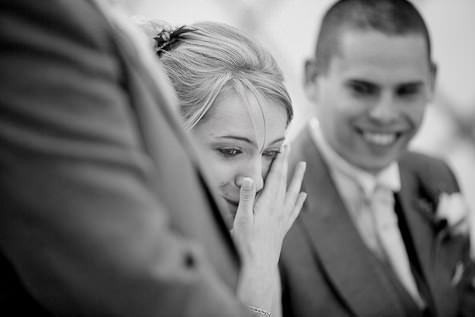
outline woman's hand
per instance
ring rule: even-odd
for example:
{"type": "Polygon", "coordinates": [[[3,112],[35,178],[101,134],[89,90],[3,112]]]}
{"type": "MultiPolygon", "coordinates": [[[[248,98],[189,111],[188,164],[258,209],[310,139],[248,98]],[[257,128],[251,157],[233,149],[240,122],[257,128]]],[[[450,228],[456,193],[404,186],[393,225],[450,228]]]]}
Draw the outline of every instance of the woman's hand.
{"type": "Polygon", "coordinates": [[[258,265],[271,264],[277,264],[280,254],[282,243],[286,234],[299,214],[306,196],[300,190],[305,170],[305,162],[299,162],[292,180],[287,187],[288,159],[288,146],[284,145],[281,153],[277,156],[272,165],[266,179],[265,185],[260,195],[256,198],[255,186],[251,178],[244,178],[240,191],[240,201],[233,225],[232,234],[236,238],[245,259],[258,265]]]}
{"type": "Polygon", "coordinates": [[[287,186],[288,160],[288,146],[284,146],[282,151],[274,161],[267,176],[264,188],[257,198],[253,180],[247,177],[243,180],[240,191],[240,201],[233,225],[232,234],[241,251],[243,258],[243,271],[239,293],[243,301],[247,304],[269,309],[269,297],[275,287],[275,281],[277,274],[277,266],[282,246],[283,239],[299,214],[307,195],[300,191],[301,185],[306,167],[305,162],[299,162],[289,186],[287,186]]]}

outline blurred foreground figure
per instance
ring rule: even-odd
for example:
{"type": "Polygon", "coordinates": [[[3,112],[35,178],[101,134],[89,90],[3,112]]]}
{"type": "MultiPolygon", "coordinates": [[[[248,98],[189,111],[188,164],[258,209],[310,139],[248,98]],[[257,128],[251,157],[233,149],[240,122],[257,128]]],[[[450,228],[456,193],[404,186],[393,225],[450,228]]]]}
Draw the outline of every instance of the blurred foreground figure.
{"type": "Polygon", "coordinates": [[[212,194],[197,163],[195,152],[184,132],[176,110],[177,100],[167,79],[150,50],[144,49],[148,44],[118,11],[99,1],[16,1],[1,1],[0,8],[0,176],[0,299],[2,315],[7,311],[14,315],[45,316],[247,316],[247,308],[239,303],[234,293],[237,286],[240,261],[212,194]]]}
{"type": "Polygon", "coordinates": [[[312,120],[292,144],[294,163],[304,159],[308,165],[302,188],[309,195],[299,218],[289,232],[284,243],[282,259],[284,316],[291,316],[473,316],[474,289],[472,285],[473,265],[469,256],[468,213],[454,175],[446,163],[438,159],[407,151],[407,145],[421,125],[426,107],[433,95],[436,67],[431,58],[431,43],[426,25],[416,8],[406,0],[344,0],[336,2],[326,13],[321,24],[314,58],[307,60],[305,88],[309,98],[315,103],[317,118],[312,120]]]}

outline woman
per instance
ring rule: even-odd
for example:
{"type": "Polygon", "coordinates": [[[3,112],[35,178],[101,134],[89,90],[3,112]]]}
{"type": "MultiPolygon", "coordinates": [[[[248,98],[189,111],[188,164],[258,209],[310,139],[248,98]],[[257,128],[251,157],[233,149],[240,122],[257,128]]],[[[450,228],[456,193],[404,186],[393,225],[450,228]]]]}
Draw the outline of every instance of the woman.
{"type": "Polygon", "coordinates": [[[218,196],[222,197],[233,217],[232,233],[243,256],[243,270],[239,291],[240,299],[253,310],[260,311],[265,315],[271,311],[273,316],[280,316],[280,283],[278,277],[278,261],[283,239],[300,211],[306,196],[300,189],[305,167],[303,162],[298,166],[292,179],[287,187],[287,164],[288,148],[284,144],[285,132],[293,114],[290,98],[283,83],[283,76],[275,61],[270,54],[235,28],[219,23],[199,23],[192,26],[173,29],[160,23],[142,24],[148,31],[158,28],[153,35],[156,51],[172,82],[180,101],[180,110],[185,122],[185,126],[201,146],[198,147],[217,189],[218,196]]]}

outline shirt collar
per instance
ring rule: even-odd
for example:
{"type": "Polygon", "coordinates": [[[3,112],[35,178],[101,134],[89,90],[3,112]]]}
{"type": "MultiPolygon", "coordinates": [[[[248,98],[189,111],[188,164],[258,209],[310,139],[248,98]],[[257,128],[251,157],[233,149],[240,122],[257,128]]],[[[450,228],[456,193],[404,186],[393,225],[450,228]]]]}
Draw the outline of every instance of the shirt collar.
{"type": "Polygon", "coordinates": [[[323,135],[319,126],[319,122],[316,118],[312,118],[309,123],[309,129],[314,142],[321,152],[325,160],[329,165],[331,169],[343,174],[357,183],[363,191],[366,197],[371,197],[377,184],[379,184],[389,189],[395,193],[401,190],[399,167],[397,162],[393,162],[387,167],[375,175],[369,173],[351,164],[344,159],[328,144],[323,135]]]}

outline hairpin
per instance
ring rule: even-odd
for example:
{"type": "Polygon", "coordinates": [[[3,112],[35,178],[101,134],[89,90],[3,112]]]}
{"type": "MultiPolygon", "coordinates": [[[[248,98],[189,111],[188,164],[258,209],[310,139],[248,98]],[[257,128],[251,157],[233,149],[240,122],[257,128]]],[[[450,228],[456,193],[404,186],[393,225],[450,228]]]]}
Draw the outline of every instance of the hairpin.
{"type": "Polygon", "coordinates": [[[155,49],[156,53],[160,58],[164,51],[169,51],[174,48],[179,40],[183,39],[183,34],[195,31],[195,29],[188,27],[183,25],[171,31],[164,29],[159,32],[153,39],[155,40],[156,44],[155,49]]]}

